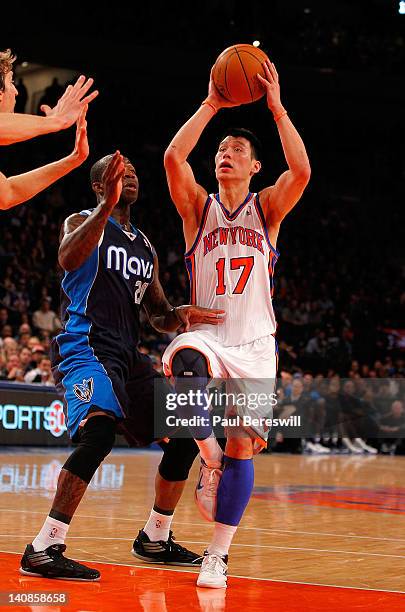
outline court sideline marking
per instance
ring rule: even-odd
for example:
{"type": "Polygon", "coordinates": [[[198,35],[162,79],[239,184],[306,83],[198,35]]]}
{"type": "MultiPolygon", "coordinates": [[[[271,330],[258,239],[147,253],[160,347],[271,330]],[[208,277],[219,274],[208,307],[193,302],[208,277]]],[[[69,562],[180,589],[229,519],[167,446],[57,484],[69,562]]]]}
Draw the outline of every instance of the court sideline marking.
{"type": "MultiPolygon", "coordinates": [[[[248,527],[240,525],[237,530],[249,530],[266,532],[271,533],[278,533],[290,535],[313,535],[348,538],[365,539],[392,542],[405,542],[405,539],[368,536],[362,536],[351,534],[343,534],[324,532],[311,532],[295,530],[289,530],[254,527],[248,527]]],[[[35,511],[4,508],[0,508],[0,512],[10,512],[30,514],[37,514],[44,515],[44,511],[35,511]]],[[[175,523],[176,526],[189,525],[196,527],[201,527],[210,528],[213,524],[180,521],[175,523]]],[[[79,518],[93,518],[111,520],[112,516],[94,515],[81,514],[77,513],[74,517],[79,518]]],[[[127,521],[135,523],[138,522],[145,522],[146,519],[127,518],[113,515],[115,520],[127,521]]]]}

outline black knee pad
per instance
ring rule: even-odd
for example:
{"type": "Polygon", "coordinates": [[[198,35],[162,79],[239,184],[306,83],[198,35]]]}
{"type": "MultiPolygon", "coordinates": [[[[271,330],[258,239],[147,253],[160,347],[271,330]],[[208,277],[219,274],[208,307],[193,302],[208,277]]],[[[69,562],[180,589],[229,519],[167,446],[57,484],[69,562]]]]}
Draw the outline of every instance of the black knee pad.
{"type": "Polygon", "coordinates": [[[175,355],[172,361],[172,374],[176,377],[195,377],[209,379],[208,365],[206,357],[198,350],[189,348],[185,348],[178,351],[175,355]]]}
{"type": "Polygon", "coordinates": [[[88,419],[80,433],[77,447],[64,464],[63,468],[74,474],[86,482],[89,483],[95,472],[103,460],[111,451],[115,440],[116,424],[115,420],[107,416],[98,415],[88,419]]]}
{"type": "Polygon", "coordinates": [[[192,438],[173,438],[167,443],[163,442],[160,445],[164,452],[162,459],[159,466],[159,473],[166,481],[182,481],[187,480],[190,469],[199,450],[196,444],[192,438]]]}
{"type": "Polygon", "coordinates": [[[204,389],[207,385],[210,378],[207,361],[204,355],[197,350],[188,348],[179,350],[175,355],[172,361],[172,373],[175,378],[175,388],[178,393],[186,393],[191,390],[204,389]]]}

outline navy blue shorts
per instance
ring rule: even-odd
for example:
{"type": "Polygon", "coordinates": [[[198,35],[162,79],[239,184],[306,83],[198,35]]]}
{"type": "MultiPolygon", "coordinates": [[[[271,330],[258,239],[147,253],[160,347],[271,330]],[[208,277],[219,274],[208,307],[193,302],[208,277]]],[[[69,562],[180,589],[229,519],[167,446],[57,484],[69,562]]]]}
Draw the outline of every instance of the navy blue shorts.
{"type": "MultiPolygon", "coordinates": [[[[67,428],[70,436],[73,440],[81,423],[89,413],[100,409],[115,416],[118,423],[117,432],[124,434],[130,446],[146,446],[156,439],[154,435],[154,422],[155,382],[157,378],[161,380],[159,387],[163,384],[169,385],[154,368],[149,357],[135,350],[125,363],[107,356],[100,356],[80,361],[70,360],[68,370],[63,371],[57,358],[53,356],[53,374],[58,391],[63,397],[64,408],[67,428]]],[[[168,429],[167,436],[171,433],[168,429]]]]}

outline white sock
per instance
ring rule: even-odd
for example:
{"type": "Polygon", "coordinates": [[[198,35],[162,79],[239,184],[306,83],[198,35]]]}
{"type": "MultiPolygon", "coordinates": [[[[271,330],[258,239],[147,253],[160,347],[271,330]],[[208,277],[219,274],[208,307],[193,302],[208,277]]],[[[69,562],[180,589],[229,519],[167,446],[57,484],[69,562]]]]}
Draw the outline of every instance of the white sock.
{"type": "Polygon", "coordinates": [[[54,544],[64,544],[69,527],[69,525],[65,523],[48,516],[47,517],[40,531],[32,543],[35,552],[42,551],[54,544]]]}
{"type": "Polygon", "coordinates": [[[222,462],[223,452],[216,439],[212,432],[209,437],[203,440],[194,440],[199,448],[201,457],[209,467],[215,468],[220,467],[222,462]]]}
{"type": "Polygon", "coordinates": [[[237,529],[237,526],[232,526],[216,522],[215,524],[213,538],[207,549],[209,554],[216,554],[222,556],[227,555],[234,535],[237,529]]]}
{"type": "Polygon", "coordinates": [[[143,530],[151,541],[167,541],[169,537],[169,533],[171,524],[173,519],[173,515],[165,515],[155,511],[156,510],[152,509],[148,520],[143,530]]]}

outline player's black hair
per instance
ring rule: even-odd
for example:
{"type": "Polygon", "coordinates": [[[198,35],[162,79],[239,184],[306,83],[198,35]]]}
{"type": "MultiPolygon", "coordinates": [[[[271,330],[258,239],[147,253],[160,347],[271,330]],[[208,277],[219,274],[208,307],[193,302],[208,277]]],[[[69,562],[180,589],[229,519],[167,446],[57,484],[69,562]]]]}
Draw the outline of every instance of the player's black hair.
{"type": "MultiPolygon", "coordinates": [[[[105,156],[93,164],[90,171],[90,180],[91,186],[95,182],[101,182],[104,171],[114,154],[110,154],[105,156]]],[[[128,161],[128,160],[124,155],[124,161],[128,161]]]]}
{"type": "Polygon", "coordinates": [[[252,154],[252,157],[256,160],[260,159],[261,152],[262,146],[260,141],[254,133],[247,129],[243,128],[236,127],[234,128],[230,128],[225,131],[219,142],[221,143],[226,137],[231,136],[235,138],[240,137],[244,138],[250,142],[252,154]]]}
{"type": "Polygon", "coordinates": [[[90,180],[91,184],[97,182],[101,182],[102,176],[105,169],[109,162],[114,155],[110,154],[102,158],[93,164],[90,171],[90,180]]]}

